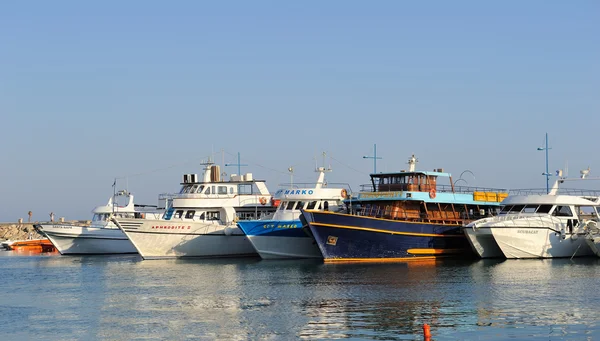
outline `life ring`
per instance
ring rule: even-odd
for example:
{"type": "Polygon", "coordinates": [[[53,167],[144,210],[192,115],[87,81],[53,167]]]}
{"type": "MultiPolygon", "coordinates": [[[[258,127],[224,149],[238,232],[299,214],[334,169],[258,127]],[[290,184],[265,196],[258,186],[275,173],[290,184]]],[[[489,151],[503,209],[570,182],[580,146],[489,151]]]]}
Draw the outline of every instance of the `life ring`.
{"type": "Polygon", "coordinates": [[[437,189],[433,188],[432,189],[431,188],[429,192],[429,196],[432,200],[433,199],[436,197],[436,190],[437,189]]]}
{"type": "Polygon", "coordinates": [[[347,191],[346,189],[342,189],[341,192],[341,196],[344,198],[348,197],[347,196],[347,191]]]}
{"type": "Polygon", "coordinates": [[[267,199],[265,197],[261,197],[260,196],[259,201],[261,205],[265,205],[267,203],[267,199]]]}

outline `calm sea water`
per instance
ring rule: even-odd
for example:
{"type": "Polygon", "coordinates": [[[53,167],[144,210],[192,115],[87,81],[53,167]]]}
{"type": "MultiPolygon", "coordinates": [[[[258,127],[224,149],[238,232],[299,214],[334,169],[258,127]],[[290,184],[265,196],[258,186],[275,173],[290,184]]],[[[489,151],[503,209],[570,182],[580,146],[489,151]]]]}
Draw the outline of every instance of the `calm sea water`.
{"type": "Polygon", "coordinates": [[[339,339],[362,340],[423,340],[422,324],[429,323],[434,340],[600,340],[600,259],[518,260],[481,260],[432,262],[401,264],[323,264],[317,261],[262,261],[258,259],[194,260],[165,260],[143,261],[137,256],[18,256],[8,252],[0,252],[0,334],[13,340],[250,340],[339,339]]]}

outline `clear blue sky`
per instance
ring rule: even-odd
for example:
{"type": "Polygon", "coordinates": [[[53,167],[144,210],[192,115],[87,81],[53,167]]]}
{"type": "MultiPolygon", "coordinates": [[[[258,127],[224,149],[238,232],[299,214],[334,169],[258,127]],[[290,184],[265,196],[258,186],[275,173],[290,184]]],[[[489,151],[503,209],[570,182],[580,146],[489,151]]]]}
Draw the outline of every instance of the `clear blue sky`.
{"type": "Polygon", "coordinates": [[[404,167],[409,154],[416,153],[421,169],[443,168],[457,177],[467,168],[477,176],[464,175],[470,185],[497,187],[544,187],[544,153],[535,150],[543,144],[545,131],[550,134],[550,170],[569,165],[570,176],[588,166],[600,177],[599,143],[600,111],[600,1],[275,1],[6,1],[0,4],[0,111],[3,147],[0,156],[0,221],[15,221],[32,209],[35,219],[46,220],[50,211],[70,219],[89,219],[91,209],[109,199],[114,177],[129,176],[118,187],[128,186],[139,203],[154,204],[158,193],[178,191],[182,173],[201,173],[198,163],[214,152],[218,161],[235,162],[238,150],[256,178],[266,179],[273,193],[280,182],[288,182],[287,167],[295,165],[297,181],[314,181],[314,157],[324,150],[332,157],[330,182],[349,182],[356,191],[359,184],[367,183],[372,161],[361,158],[372,153],[374,142],[382,158],[377,170],[390,172],[404,167]]]}

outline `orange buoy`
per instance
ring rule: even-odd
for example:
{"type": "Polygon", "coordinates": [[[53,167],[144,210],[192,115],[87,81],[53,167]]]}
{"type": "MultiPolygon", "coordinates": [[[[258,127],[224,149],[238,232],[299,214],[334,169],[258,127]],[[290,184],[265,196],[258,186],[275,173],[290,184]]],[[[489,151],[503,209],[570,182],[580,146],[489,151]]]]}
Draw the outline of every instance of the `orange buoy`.
{"type": "Polygon", "coordinates": [[[428,324],[424,324],[423,327],[423,331],[425,340],[429,340],[431,337],[430,326],[428,324]]]}
{"type": "Polygon", "coordinates": [[[343,198],[347,198],[347,191],[346,189],[342,189],[340,195],[341,193],[341,197],[343,198]]]}

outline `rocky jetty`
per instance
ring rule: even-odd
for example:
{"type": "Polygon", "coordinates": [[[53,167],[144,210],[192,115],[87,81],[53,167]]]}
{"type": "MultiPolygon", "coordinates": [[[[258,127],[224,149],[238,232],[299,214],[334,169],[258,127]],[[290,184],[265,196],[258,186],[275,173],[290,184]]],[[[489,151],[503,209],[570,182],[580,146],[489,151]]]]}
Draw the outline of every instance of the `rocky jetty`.
{"type": "MultiPolygon", "coordinates": [[[[0,240],[15,240],[36,239],[45,238],[37,232],[32,225],[40,223],[36,222],[34,223],[0,223],[0,240]]],[[[73,221],[67,223],[73,223],[78,224],[89,225],[90,221],[73,221]]]]}
{"type": "Polygon", "coordinates": [[[0,223],[0,240],[18,240],[33,239],[37,239],[44,238],[38,233],[37,233],[33,226],[33,223],[0,223]]]}

